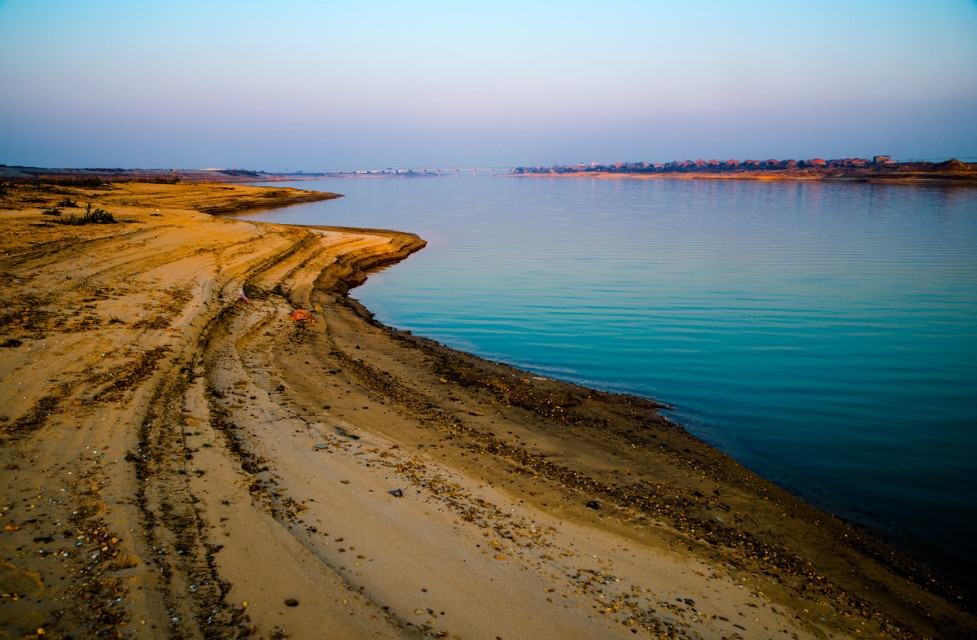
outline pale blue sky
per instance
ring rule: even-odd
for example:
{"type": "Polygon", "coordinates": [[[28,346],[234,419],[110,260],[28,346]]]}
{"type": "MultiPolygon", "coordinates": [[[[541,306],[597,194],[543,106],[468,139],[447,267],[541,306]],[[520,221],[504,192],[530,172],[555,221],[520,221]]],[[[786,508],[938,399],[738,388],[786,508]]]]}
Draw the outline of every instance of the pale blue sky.
{"type": "Polygon", "coordinates": [[[450,166],[493,166],[697,158],[812,158],[890,153],[900,159],[977,156],[977,1],[965,0],[821,2],[741,1],[660,2],[622,0],[603,7],[593,2],[396,2],[193,0],[0,0],[0,163],[52,166],[237,167],[273,170],[450,166]]]}

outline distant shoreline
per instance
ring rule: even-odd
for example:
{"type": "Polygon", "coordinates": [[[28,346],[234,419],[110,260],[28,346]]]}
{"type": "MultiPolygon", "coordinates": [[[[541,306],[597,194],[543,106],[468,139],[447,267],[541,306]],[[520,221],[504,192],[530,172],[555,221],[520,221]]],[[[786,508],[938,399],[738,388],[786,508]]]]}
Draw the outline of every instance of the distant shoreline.
{"type": "MultiPolygon", "coordinates": [[[[239,169],[139,169],[107,168],[53,168],[0,165],[0,181],[21,182],[45,181],[71,183],[83,181],[124,182],[153,182],[163,184],[174,184],[179,182],[196,183],[240,183],[294,181],[320,178],[324,174],[299,172],[293,173],[279,173],[239,169]]],[[[91,186],[81,184],[73,186],[91,186]]]]}
{"type": "MultiPolygon", "coordinates": [[[[662,164],[634,163],[540,167],[518,167],[503,173],[491,169],[493,177],[535,177],[556,178],[721,180],[876,183],[888,184],[977,186],[977,164],[951,160],[943,162],[873,162],[861,159],[801,162],[770,160],[754,164],[715,161],[675,162],[662,164]],[[812,162],[824,162],[823,167],[812,162]]],[[[437,177],[471,171],[485,173],[488,169],[438,169],[391,169],[376,171],[271,172],[241,169],[134,169],[112,168],[50,168],[0,165],[0,181],[18,182],[54,182],[77,186],[92,186],[95,182],[216,183],[245,183],[299,181],[338,177],[437,177]]]]}
{"type": "Polygon", "coordinates": [[[901,184],[928,184],[977,186],[977,165],[953,161],[941,163],[900,163],[888,166],[846,167],[810,167],[798,169],[763,168],[750,170],[734,169],[697,170],[689,169],[639,171],[589,170],[549,170],[514,172],[515,177],[625,179],[652,180],[662,179],[681,180],[732,180],[765,181],[828,182],[901,184]]]}

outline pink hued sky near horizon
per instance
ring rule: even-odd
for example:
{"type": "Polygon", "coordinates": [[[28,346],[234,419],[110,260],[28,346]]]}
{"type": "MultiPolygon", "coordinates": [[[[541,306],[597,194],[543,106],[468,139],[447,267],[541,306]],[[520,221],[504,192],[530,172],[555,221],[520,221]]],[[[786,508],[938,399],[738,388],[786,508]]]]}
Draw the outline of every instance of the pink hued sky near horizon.
{"type": "Polygon", "coordinates": [[[797,158],[890,155],[898,159],[977,159],[977,3],[965,0],[780,3],[762,1],[679,3],[624,1],[605,7],[589,2],[323,2],[288,0],[279,3],[97,0],[92,2],[0,0],[0,164],[35,166],[157,168],[239,167],[272,171],[402,167],[511,166],[720,158],[797,158]]]}

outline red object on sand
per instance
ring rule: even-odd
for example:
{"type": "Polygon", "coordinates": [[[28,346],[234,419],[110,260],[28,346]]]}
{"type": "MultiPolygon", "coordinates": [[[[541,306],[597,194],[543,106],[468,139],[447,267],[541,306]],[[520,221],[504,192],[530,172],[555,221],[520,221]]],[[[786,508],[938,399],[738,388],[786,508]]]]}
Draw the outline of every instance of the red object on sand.
{"type": "Polygon", "coordinates": [[[291,318],[296,321],[314,322],[314,318],[310,312],[300,309],[292,311],[291,318]]]}

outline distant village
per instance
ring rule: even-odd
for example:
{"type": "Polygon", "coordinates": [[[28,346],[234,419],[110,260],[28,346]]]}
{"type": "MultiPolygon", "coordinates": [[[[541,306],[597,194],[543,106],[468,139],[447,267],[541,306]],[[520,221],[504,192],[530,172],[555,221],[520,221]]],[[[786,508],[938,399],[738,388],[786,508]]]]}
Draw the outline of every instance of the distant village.
{"type": "Polygon", "coordinates": [[[609,173],[672,173],[695,172],[715,172],[839,168],[896,167],[906,164],[920,165],[929,163],[901,163],[894,161],[889,155],[876,155],[871,160],[863,158],[826,159],[816,158],[805,160],[780,160],[776,159],[758,160],[750,159],[741,161],[733,159],[724,160],[710,159],[685,160],[662,163],[634,162],[623,162],[605,165],[596,163],[568,165],[517,167],[513,172],[519,174],[548,173],[575,173],[586,172],[609,173]]]}

